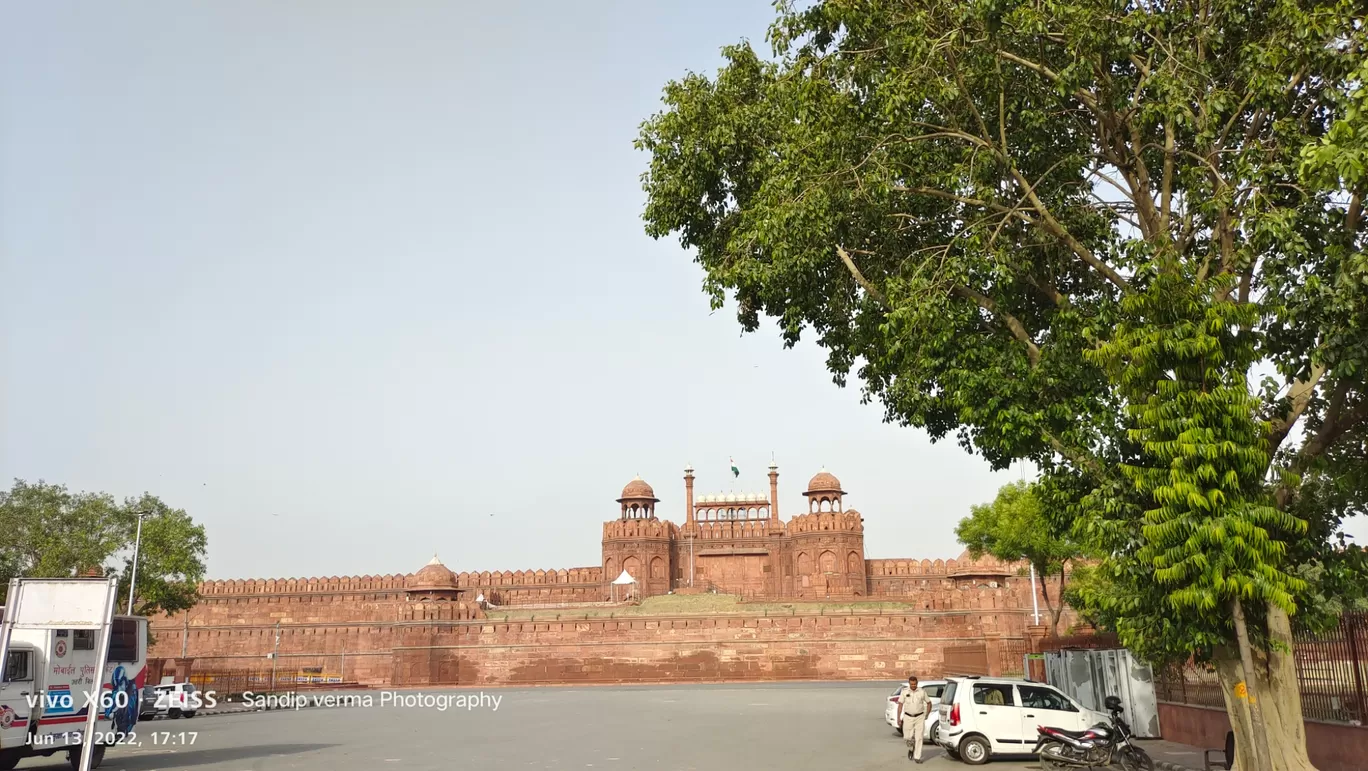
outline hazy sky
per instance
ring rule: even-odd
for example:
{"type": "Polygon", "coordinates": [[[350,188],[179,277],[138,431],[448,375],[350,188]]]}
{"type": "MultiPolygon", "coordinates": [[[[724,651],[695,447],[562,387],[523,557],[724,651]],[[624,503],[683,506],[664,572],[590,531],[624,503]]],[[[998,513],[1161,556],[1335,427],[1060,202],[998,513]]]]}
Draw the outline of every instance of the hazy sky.
{"type": "Polygon", "coordinates": [[[859,405],[859,390],[834,387],[815,345],[785,351],[772,328],[743,338],[731,312],[710,313],[699,269],[675,242],[654,242],[642,233],[640,175],[647,161],[630,144],[668,79],[718,66],[720,47],[745,37],[759,42],[773,13],[768,2],[257,2],[63,3],[35,1],[0,5],[0,355],[0,478],[42,479],[122,496],[151,491],[207,525],[210,577],[338,575],[414,571],[436,552],[455,570],[562,568],[597,564],[602,521],[616,517],[618,492],[637,472],[656,488],[660,515],[683,520],[682,468],[694,464],[699,493],[764,489],[771,453],[780,467],[781,516],[799,510],[806,480],[825,464],[866,517],[868,556],[953,557],[953,524],[1017,473],[996,473],[951,442],[932,446],[923,432],[882,425],[880,407],[859,405]],[[743,476],[731,483],[728,457],[735,457],[743,476]]]}

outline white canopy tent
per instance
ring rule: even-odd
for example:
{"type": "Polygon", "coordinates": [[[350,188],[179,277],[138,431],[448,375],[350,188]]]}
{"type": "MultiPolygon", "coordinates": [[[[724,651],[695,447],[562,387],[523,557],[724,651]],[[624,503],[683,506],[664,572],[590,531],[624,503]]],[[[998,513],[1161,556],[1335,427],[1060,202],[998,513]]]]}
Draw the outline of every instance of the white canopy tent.
{"type": "Polygon", "coordinates": [[[616,592],[618,586],[629,587],[634,587],[629,590],[624,590],[626,596],[623,597],[624,601],[629,596],[634,596],[636,580],[624,569],[620,575],[611,583],[610,592],[610,597],[613,601],[617,601],[616,592]]]}

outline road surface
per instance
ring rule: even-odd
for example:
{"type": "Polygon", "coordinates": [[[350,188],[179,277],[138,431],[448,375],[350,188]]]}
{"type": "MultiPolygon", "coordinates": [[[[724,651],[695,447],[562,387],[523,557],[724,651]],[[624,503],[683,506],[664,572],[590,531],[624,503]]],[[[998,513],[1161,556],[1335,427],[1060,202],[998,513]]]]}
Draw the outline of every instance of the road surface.
{"type": "MultiPolygon", "coordinates": [[[[970,768],[945,757],[939,748],[928,748],[922,767],[907,761],[904,744],[882,720],[885,699],[894,683],[713,685],[520,689],[402,691],[383,704],[384,692],[372,691],[370,706],[305,709],[139,722],[138,745],[111,749],[101,771],[144,771],[185,768],[200,771],[300,771],[500,769],[715,771],[867,771],[915,768],[936,771],[970,768]],[[439,709],[438,697],[448,699],[447,709],[439,709]]],[[[21,761],[20,770],[65,768],[65,755],[21,761]]],[[[1038,766],[1030,760],[990,764],[994,771],[1038,766]]]]}

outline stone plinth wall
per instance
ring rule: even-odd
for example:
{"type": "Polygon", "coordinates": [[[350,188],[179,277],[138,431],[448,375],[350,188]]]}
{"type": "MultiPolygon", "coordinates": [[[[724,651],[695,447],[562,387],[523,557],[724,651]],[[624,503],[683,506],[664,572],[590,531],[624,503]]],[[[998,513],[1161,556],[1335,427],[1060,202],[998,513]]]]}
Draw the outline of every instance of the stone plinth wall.
{"type": "MultiPolygon", "coordinates": [[[[1018,611],[941,612],[716,616],[569,619],[517,622],[431,618],[431,609],[388,622],[368,624],[281,623],[278,665],[282,671],[314,666],[366,685],[472,685],[810,679],[899,679],[911,670],[927,677],[941,673],[944,647],[980,641],[997,646],[1002,640],[1023,638],[1026,617],[1018,611]]],[[[191,628],[186,648],[196,671],[269,671],[276,625],[232,625],[191,628]]],[[[182,630],[168,620],[154,625],[154,657],[180,657],[182,630]]]]}
{"type": "Polygon", "coordinates": [[[1023,620],[1019,615],[935,614],[903,615],[831,615],[637,619],[468,625],[458,627],[414,629],[404,634],[394,653],[395,680],[404,684],[485,685],[565,683],[631,683],[717,681],[902,679],[910,671],[929,678],[941,674],[943,648],[966,641],[991,640],[996,646],[1000,628],[1019,629],[1023,620]],[[423,682],[424,672],[456,678],[423,682]]]}

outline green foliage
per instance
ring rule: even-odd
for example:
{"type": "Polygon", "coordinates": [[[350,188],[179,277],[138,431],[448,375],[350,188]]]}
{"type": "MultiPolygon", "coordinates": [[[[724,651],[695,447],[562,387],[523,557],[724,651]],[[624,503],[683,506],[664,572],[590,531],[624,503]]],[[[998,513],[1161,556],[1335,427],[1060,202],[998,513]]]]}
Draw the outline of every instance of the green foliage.
{"type": "Polygon", "coordinates": [[[184,510],[174,509],[149,493],[120,503],[106,493],[71,493],[65,486],[16,480],[10,491],[0,491],[0,568],[5,571],[6,588],[9,577],[50,577],[71,576],[92,568],[120,578],[121,609],[127,596],[139,514],[144,514],[136,580],[135,612],[146,615],[188,609],[197,599],[196,586],[205,574],[204,558],[207,544],[203,527],[194,523],[184,510]]]}
{"type": "Polygon", "coordinates": [[[1055,500],[1045,484],[1022,482],[1002,486],[991,503],[973,506],[969,517],[962,519],[956,528],[956,535],[975,559],[986,553],[1007,561],[1026,561],[1035,568],[1050,621],[1050,630],[1057,632],[1066,581],[1065,566],[1081,556],[1082,547],[1073,539],[1072,526],[1062,512],[1050,510],[1047,502],[1055,500]],[[1058,574],[1059,592],[1051,592],[1049,578],[1058,574]]]}
{"type": "Polygon", "coordinates": [[[973,506],[969,517],[961,519],[954,532],[975,559],[987,553],[1004,561],[1025,561],[1031,564],[1042,578],[1062,571],[1066,563],[1080,557],[1080,548],[1072,539],[1069,530],[1058,526],[1059,518],[1051,517],[1032,483],[1020,482],[1002,486],[992,503],[973,506]]]}
{"type": "Polygon", "coordinates": [[[1368,263],[1361,212],[1365,183],[1365,32],[1357,5],[1349,0],[1226,0],[1130,5],[1092,0],[998,0],[988,3],[827,0],[801,8],[781,3],[767,60],[745,43],[724,49],[726,64],[714,77],[692,74],[665,87],[665,109],[645,122],[637,145],[648,152],[646,226],[656,238],[676,233],[706,271],[705,288],[718,308],[731,299],[743,329],[755,330],[762,314],[778,319],[785,345],[813,332],[839,385],[856,375],[868,400],[882,403],[888,419],[958,441],[1000,468],[1023,457],[1046,472],[1036,493],[1050,512],[1062,512],[1101,562],[1076,594],[1088,617],[1112,626],[1153,661],[1198,654],[1231,640],[1228,601],[1238,595],[1255,619],[1261,606],[1315,612],[1363,566],[1336,541],[1335,499],[1362,500],[1363,481],[1334,458],[1361,455],[1368,432],[1368,263]],[[1312,478],[1353,489],[1327,496],[1312,478]],[[1256,369],[1278,375],[1254,387],[1256,369]]]}

